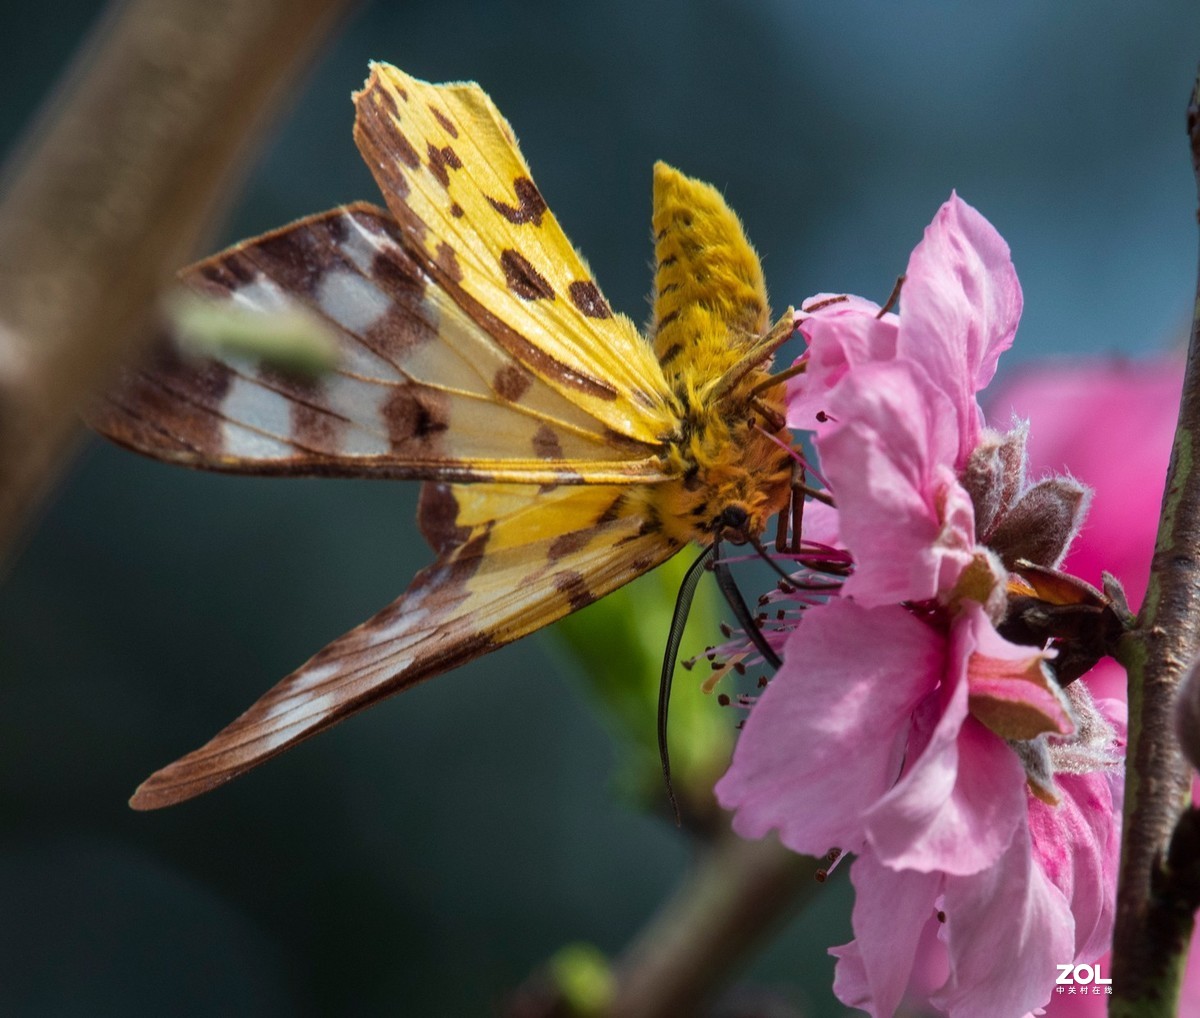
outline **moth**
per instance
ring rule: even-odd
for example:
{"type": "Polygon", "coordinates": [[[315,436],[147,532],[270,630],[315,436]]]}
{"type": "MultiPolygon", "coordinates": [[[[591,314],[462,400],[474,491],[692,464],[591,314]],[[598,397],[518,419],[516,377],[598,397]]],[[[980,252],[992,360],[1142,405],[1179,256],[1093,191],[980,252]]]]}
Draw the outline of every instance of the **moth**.
{"type": "Polygon", "coordinates": [[[375,64],[355,103],[354,138],[388,205],[348,204],[243,242],[182,272],[181,281],[199,294],[266,313],[302,306],[326,321],[336,337],[337,366],[313,379],[233,355],[196,359],[166,334],[143,362],[128,366],[92,414],[90,424],[115,442],[151,457],[197,468],[248,474],[421,479],[418,525],[437,556],[396,601],[316,654],[207,743],[147,778],[130,801],[135,809],[159,808],[204,793],[367,706],[530,633],[603,596],[695,542],[712,551],[720,540],[757,541],[770,519],[793,500],[793,456],[784,420],[781,375],[769,375],[774,352],[793,332],[790,312],[773,328],[759,259],[718,191],[659,162],[653,170],[653,219],[656,266],[652,318],[645,336],[611,306],[543,200],[507,122],[476,83],[428,84],[385,64],[375,64]]]}

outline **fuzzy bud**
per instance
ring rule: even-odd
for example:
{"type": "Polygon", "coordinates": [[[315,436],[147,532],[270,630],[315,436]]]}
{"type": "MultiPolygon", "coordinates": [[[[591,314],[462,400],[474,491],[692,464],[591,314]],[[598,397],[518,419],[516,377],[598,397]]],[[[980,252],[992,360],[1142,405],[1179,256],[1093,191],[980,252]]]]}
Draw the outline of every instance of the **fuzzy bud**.
{"type": "Polygon", "coordinates": [[[1017,502],[1001,521],[987,542],[1000,556],[1009,569],[1021,558],[1037,565],[1053,568],[1061,561],[1085,518],[1091,495],[1090,489],[1070,477],[1054,477],[1035,484],[1021,495],[1017,502]]]}

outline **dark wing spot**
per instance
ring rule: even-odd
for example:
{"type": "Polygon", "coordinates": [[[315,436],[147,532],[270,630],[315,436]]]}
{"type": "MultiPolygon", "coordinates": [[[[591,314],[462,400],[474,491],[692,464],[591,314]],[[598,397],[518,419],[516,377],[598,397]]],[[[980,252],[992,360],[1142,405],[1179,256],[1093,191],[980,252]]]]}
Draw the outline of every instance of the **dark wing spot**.
{"type": "Polygon", "coordinates": [[[438,266],[449,279],[456,283],[462,282],[463,273],[452,247],[445,242],[440,242],[437,249],[435,261],[438,266]]]}
{"type": "Polygon", "coordinates": [[[372,259],[369,275],[376,282],[390,295],[398,293],[416,296],[423,294],[425,289],[425,278],[417,266],[407,254],[398,249],[394,251],[385,250],[378,253],[372,259]]]}
{"type": "Polygon", "coordinates": [[[500,261],[508,288],[519,297],[527,300],[554,299],[555,295],[550,284],[521,253],[512,249],[507,249],[500,254],[500,261]]]}
{"type": "Polygon", "coordinates": [[[430,142],[428,146],[428,161],[429,169],[444,187],[449,187],[449,169],[460,169],[462,164],[456,153],[449,145],[439,148],[430,142]]]}
{"type": "Polygon", "coordinates": [[[196,271],[206,280],[217,285],[220,290],[234,291],[240,286],[251,282],[256,276],[255,267],[248,257],[240,251],[235,251],[226,256],[217,258],[197,266],[196,271]]]}
{"type": "Polygon", "coordinates": [[[457,525],[459,506],[451,485],[438,482],[426,482],[421,488],[418,507],[418,525],[422,534],[433,549],[440,554],[466,541],[471,532],[471,527],[457,525]]]}
{"type": "Polygon", "coordinates": [[[565,594],[572,610],[578,610],[594,602],[597,598],[590,590],[583,576],[575,571],[568,570],[555,575],[554,580],[556,590],[565,594]]]}
{"type": "Polygon", "coordinates": [[[649,534],[656,534],[662,531],[662,522],[657,511],[651,506],[647,513],[647,517],[642,523],[638,531],[638,536],[645,536],[649,534]]]}
{"type": "Polygon", "coordinates": [[[461,218],[464,214],[464,210],[457,202],[453,202],[451,205],[449,210],[452,216],[456,218],[461,218]]]}
{"type": "Polygon", "coordinates": [[[510,222],[517,225],[531,222],[540,227],[542,217],[547,211],[547,205],[533,181],[526,177],[518,177],[514,182],[514,188],[519,204],[515,207],[488,196],[489,203],[510,222]]]}
{"type": "Polygon", "coordinates": [[[515,364],[508,364],[497,371],[493,379],[492,388],[500,397],[510,402],[517,402],[529,388],[532,380],[528,372],[515,364]]]}
{"type": "MultiPolygon", "coordinates": [[[[377,102],[392,119],[398,121],[400,118],[398,107],[396,106],[395,99],[391,92],[387,89],[381,87],[376,89],[375,93],[377,102]]],[[[402,94],[402,98],[408,98],[402,94]]]]}
{"type": "Polygon", "coordinates": [[[436,435],[448,429],[444,406],[439,405],[430,394],[417,392],[405,387],[399,387],[384,405],[382,412],[388,427],[391,447],[394,453],[412,452],[413,447],[426,450],[432,445],[436,435]]]}
{"type": "Polygon", "coordinates": [[[599,319],[606,319],[612,317],[611,309],[593,281],[574,281],[569,284],[568,290],[571,301],[583,314],[589,317],[599,319]]]}
{"type": "Polygon", "coordinates": [[[420,158],[418,152],[398,126],[394,124],[391,132],[394,137],[395,153],[402,162],[414,170],[420,166],[420,158]]]}
{"type": "Polygon", "coordinates": [[[561,535],[553,540],[548,549],[548,556],[551,561],[555,561],[580,550],[587,545],[589,538],[587,532],[579,531],[561,535]]]}
{"type": "Polygon", "coordinates": [[[559,460],[563,459],[563,452],[557,434],[547,424],[542,424],[535,433],[532,442],[534,452],[539,458],[559,460]]]}
{"type": "Polygon", "coordinates": [[[318,229],[286,228],[278,232],[259,238],[247,252],[251,259],[261,267],[265,274],[287,291],[300,295],[312,294],[330,265],[330,259],[318,229]]]}
{"type": "Polygon", "coordinates": [[[596,521],[597,525],[603,525],[614,521],[620,518],[621,510],[625,501],[625,494],[618,494],[613,501],[600,515],[596,521]]]}
{"type": "Polygon", "coordinates": [[[437,108],[430,104],[429,108],[434,117],[443,128],[451,137],[456,138],[459,136],[457,128],[451,120],[437,108]]]}
{"type": "Polygon", "coordinates": [[[290,441],[303,448],[331,455],[338,455],[343,421],[336,417],[307,403],[294,400],[289,404],[290,426],[291,430],[290,441]]]}

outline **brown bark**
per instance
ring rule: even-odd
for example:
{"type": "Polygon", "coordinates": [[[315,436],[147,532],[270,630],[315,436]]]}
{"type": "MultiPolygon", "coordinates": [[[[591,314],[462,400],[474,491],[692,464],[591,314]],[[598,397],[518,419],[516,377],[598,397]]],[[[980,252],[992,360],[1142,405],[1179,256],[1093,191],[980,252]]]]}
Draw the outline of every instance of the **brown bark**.
{"type": "MultiPolygon", "coordinates": [[[[1114,998],[1109,1011],[1114,1015],[1174,1015],[1177,1004],[1180,978],[1189,947],[1195,903],[1186,901],[1167,857],[1173,833],[1190,800],[1191,772],[1180,750],[1174,723],[1174,707],[1180,680],[1200,650],[1200,280],[1180,408],[1147,595],[1135,629],[1122,642],[1121,657],[1129,672],[1129,721],[1124,828],[1114,944],[1114,998]]],[[[1197,182],[1200,189],[1200,78],[1188,108],[1187,124],[1197,182]]]]}
{"type": "Polygon", "coordinates": [[[192,256],[200,234],[230,196],[232,185],[265,121],[347,5],[346,0],[130,0],[108,11],[6,169],[0,211],[0,549],[7,551],[64,459],[81,405],[107,379],[115,363],[147,330],[156,296],[175,270],[192,256]]]}

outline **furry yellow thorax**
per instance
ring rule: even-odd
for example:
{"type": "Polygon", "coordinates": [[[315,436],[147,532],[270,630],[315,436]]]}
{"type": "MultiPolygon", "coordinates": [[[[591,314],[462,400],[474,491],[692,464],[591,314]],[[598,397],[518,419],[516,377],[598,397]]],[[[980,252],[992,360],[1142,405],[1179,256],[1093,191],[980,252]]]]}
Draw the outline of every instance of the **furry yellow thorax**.
{"type": "Polygon", "coordinates": [[[744,359],[771,326],[767,295],[758,256],[746,238],[740,222],[716,189],[660,163],[655,165],[653,222],[657,266],[651,336],[666,378],[680,405],[681,428],[669,443],[665,464],[680,480],[647,491],[649,505],[670,537],[707,544],[722,530],[720,521],[728,509],[738,506],[746,515],[745,531],[757,537],[771,516],[787,506],[792,463],[784,417],[784,386],[769,388],[752,398],[754,387],[767,379],[770,358],[746,371],[744,359]]]}

